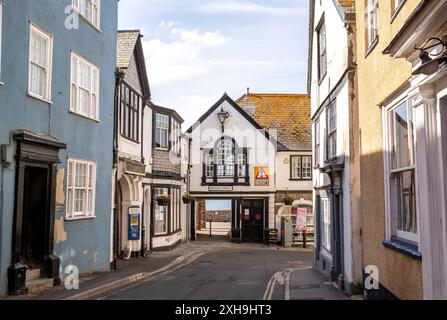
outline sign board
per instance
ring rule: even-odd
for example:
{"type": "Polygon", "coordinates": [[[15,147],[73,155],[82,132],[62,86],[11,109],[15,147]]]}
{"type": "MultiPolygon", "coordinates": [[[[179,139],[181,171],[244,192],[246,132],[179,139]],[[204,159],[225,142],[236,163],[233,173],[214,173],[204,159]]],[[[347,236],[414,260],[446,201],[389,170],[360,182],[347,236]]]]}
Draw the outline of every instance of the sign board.
{"type": "Polygon", "coordinates": [[[269,172],[269,167],[256,167],[254,168],[255,186],[269,186],[270,179],[269,172]]]}
{"type": "Polygon", "coordinates": [[[209,186],[209,191],[233,191],[233,186],[209,186]]]}
{"type": "Polygon", "coordinates": [[[140,211],[140,207],[130,207],[128,213],[129,213],[128,224],[128,240],[139,240],[140,238],[140,218],[141,214],[140,211]]]}
{"type": "Polygon", "coordinates": [[[296,231],[301,232],[307,229],[307,208],[299,208],[297,209],[296,226],[296,231]]]}

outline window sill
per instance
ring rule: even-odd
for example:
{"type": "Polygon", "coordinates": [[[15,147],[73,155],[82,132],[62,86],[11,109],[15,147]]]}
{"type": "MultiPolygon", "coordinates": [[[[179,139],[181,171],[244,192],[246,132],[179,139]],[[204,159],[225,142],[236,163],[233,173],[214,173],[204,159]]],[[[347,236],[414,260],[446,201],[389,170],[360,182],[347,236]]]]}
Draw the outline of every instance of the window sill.
{"type": "Polygon", "coordinates": [[[167,148],[163,148],[155,147],[155,150],[163,151],[167,151],[166,152],[170,150],[167,148]]]}
{"type": "Polygon", "coordinates": [[[126,140],[136,144],[140,144],[140,141],[133,139],[122,134],[120,134],[122,138],[126,140]]]}
{"type": "Polygon", "coordinates": [[[391,17],[390,22],[392,24],[405,4],[406,2],[406,0],[403,0],[394,11],[391,17]]]}
{"type": "Polygon", "coordinates": [[[366,59],[374,50],[377,46],[379,42],[379,37],[377,36],[376,38],[371,44],[367,50],[364,57],[366,59]]]}
{"type": "Polygon", "coordinates": [[[71,218],[67,217],[66,216],[65,221],[72,221],[89,220],[96,219],[96,216],[91,216],[85,217],[86,216],[82,217],[73,217],[71,218]]]}
{"type": "Polygon", "coordinates": [[[387,240],[383,242],[383,245],[387,248],[397,251],[412,258],[416,260],[422,260],[422,254],[418,251],[418,247],[412,243],[409,242],[401,239],[393,238],[391,240],[387,240]]]}
{"type": "Polygon", "coordinates": [[[29,97],[40,101],[51,105],[52,103],[53,105],[52,101],[46,99],[30,92],[28,90],[27,95],[29,97]]]}
{"type": "Polygon", "coordinates": [[[305,182],[312,181],[312,178],[306,179],[298,179],[290,178],[289,181],[296,182],[305,182]]]}
{"type": "Polygon", "coordinates": [[[97,119],[82,114],[71,110],[69,110],[69,113],[73,114],[73,115],[81,117],[85,119],[87,119],[93,121],[97,123],[101,123],[101,121],[97,119]]]}
{"type": "Polygon", "coordinates": [[[6,85],[5,84],[5,83],[0,81],[0,86],[6,85]]]}

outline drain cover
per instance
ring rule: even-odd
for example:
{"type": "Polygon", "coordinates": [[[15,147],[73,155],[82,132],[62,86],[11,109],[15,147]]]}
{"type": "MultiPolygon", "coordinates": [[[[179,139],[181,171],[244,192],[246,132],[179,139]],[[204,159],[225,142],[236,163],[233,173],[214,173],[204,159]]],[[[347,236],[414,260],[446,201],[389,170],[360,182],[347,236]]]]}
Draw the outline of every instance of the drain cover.
{"type": "Polygon", "coordinates": [[[302,285],[290,286],[290,289],[303,290],[314,289],[318,289],[322,286],[315,284],[317,285],[302,285]]]}

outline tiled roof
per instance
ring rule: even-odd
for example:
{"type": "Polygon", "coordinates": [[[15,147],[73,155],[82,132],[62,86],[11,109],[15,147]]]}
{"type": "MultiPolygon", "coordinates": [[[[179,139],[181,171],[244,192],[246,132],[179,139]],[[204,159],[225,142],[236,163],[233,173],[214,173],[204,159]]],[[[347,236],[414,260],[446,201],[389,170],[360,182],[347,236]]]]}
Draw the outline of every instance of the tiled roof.
{"type": "Polygon", "coordinates": [[[117,40],[117,68],[123,69],[127,69],[129,65],[138,39],[140,35],[140,30],[131,30],[129,31],[118,31],[117,40]]]}
{"type": "Polygon", "coordinates": [[[277,131],[277,139],[290,150],[312,150],[311,115],[311,109],[309,95],[301,94],[264,94],[248,93],[236,101],[240,107],[244,109],[253,119],[273,135],[274,135],[273,129],[277,131]]]}

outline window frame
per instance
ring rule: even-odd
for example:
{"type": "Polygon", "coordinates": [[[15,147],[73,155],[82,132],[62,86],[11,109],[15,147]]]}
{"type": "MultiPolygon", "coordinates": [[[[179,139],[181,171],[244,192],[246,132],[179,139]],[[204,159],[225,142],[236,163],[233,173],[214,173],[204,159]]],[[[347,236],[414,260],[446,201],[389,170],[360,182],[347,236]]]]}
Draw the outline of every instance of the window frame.
{"type": "Polygon", "coordinates": [[[315,150],[314,159],[315,167],[319,167],[320,166],[321,152],[321,123],[320,118],[317,118],[315,121],[315,147],[314,145],[315,150]]]}
{"type": "Polygon", "coordinates": [[[72,113],[94,121],[99,122],[100,120],[100,71],[99,67],[85,58],[79,54],[72,50],[70,54],[70,94],[69,111],[72,113]],[[79,67],[82,63],[86,64],[90,69],[90,76],[89,80],[90,84],[90,92],[85,88],[81,86],[79,67]],[[80,89],[88,91],[90,102],[90,114],[81,111],[80,104],[80,89]],[[76,83],[73,82],[73,58],[77,59],[76,70],[76,83]],[[76,107],[73,106],[73,85],[77,86],[76,87],[76,107]],[[94,94],[96,97],[95,115],[93,115],[91,111],[93,106],[92,102],[94,94]],[[95,78],[96,86],[95,90],[92,89],[93,83],[95,78]],[[96,79],[93,75],[96,70],[96,79]]]}
{"type": "Polygon", "coordinates": [[[377,44],[379,39],[379,0],[365,0],[365,22],[366,20],[365,27],[366,51],[366,55],[373,51],[377,44]]]}
{"type": "MultiPolygon", "coordinates": [[[[418,209],[418,173],[416,159],[416,133],[414,125],[415,113],[412,103],[414,96],[409,96],[406,91],[382,109],[382,116],[384,125],[383,132],[384,154],[383,153],[385,169],[384,171],[385,195],[386,227],[386,241],[397,242],[407,244],[411,247],[420,247],[420,213],[418,209]],[[410,116],[409,111],[411,111],[411,121],[413,122],[412,131],[412,137],[408,141],[408,149],[410,162],[409,165],[401,165],[395,156],[396,152],[396,131],[394,126],[395,120],[394,118],[396,109],[400,108],[405,103],[407,110],[407,117],[410,116]],[[412,188],[413,195],[412,204],[414,207],[414,228],[416,228],[416,232],[407,231],[399,229],[399,207],[403,204],[401,199],[405,196],[403,190],[399,198],[396,193],[398,188],[395,185],[399,175],[402,175],[406,173],[412,173],[412,188]],[[396,202],[401,198],[400,205],[396,202]]],[[[407,134],[410,129],[407,123],[407,134]]]]}
{"type": "Polygon", "coordinates": [[[290,162],[290,176],[289,180],[292,181],[311,181],[313,178],[313,169],[312,171],[313,156],[311,155],[290,155],[289,164],[290,162]],[[311,170],[310,171],[310,177],[304,177],[304,159],[308,158],[309,167],[307,169],[311,170]],[[300,173],[299,175],[294,175],[294,161],[295,159],[299,159],[300,173]]]}
{"type": "Polygon", "coordinates": [[[334,100],[330,103],[329,103],[326,109],[326,128],[327,133],[326,146],[326,160],[329,161],[337,157],[337,150],[338,146],[337,135],[337,102],[338,101],[334,100]],[[332,127],[332,119],[335,125],[332,127]]]}
{"type": "Polygon", "coordinates": [[[140,132],[141,122],[141,111],[143,107],[143,97],[137,92],[129,85],[127,83],[123,82],[120,87],[120,95],[119,99],[120,107],[120,133],[122,137],[128,140],[132,141],[136,143],[140,143],[141,136],[140,132]],[[130,115],[132,115],[132,120],[130,116],[130,115]]]}
{"type": "MultiPolygon", "coordinates": [[[[169,232],[170,227],[169,225],[170,221],[169,217],[171,210],[170,206],[171,208],[170,202],[166,204],[162,205],[159,205],[156,200],[155,200],[154,217],[154,235],[156,236],[160,236],[167,235],[169,232]],[[161,232],[157,232],[156,229],[156,221],[164,221],[165,222],[164,226],[165,230],[161,232]],[[156,220],[156,216],[161,207],[165,209],[164,216],[164,220],[156,220]]],[[[165,196],[169,197],[170,193],[169,191],[169,187],[165,187],[158,186],[154,187],[154,200],[159,196],[165,196]],[[160,193],[157,192],[161,190],[164,192],[160,193]]]]}
{"type": "Polygon", "coordinates": [[[84,160],[73,158],[67,158],[67,170],[66,193],[66,214],[65,216],[66,220],[74,220],[91,219],[96,218],[96,191],[97,169],[97,165],[96,161],[84,160]],[[87,186],[81,187],[76,187],[76,175],[77,171],[76,166],[79,165],[87,165],[87,174],[85,178],[87,182],[87,186]],[[76,189],[80,190],[84,190],[86,194],[85,202],[87,207],[84,211],[85,212],[75,211],[75,198],[76,189]],[[91,193],[91,211],[88,211],[89,201],[90,199],[89,194],[89,190],[91,193]],[[71,190],[71,194],[72,202],[71,207],[69,204],[70,196],[69,196],[71,190]],[[91,178],[91,185],[89,188],[89,182],[91,178]],[[71,164],[72,171],[70,171],[70,166],[71,164]]]}
{"type": "Polygon", "coordinates": [[[154,143],[155,149],[159,150],[168,151],[170,146],[170,138],[169,140],[170,134],[170,129],[171,131],[170,124],[170,116],[166,114],[159,112],[155,112],[155,123],[154,127],[155,131],[154,138],[154,143]],[[157,146],[157,130],[160,130],[160,140],[162,136],[161,137],[162,130],[166,130],[165,137],[166,143],[166,147],[161,146],[161,140],[160,142],[160,146],[157,146]],[[167,124],[167,128],[158,127],[159,123],[158,118],[159,117],[167,118],[167,122],[162,122],[167,124]]]}
{"type": "Polygon", "coordinates": [[[232,140],[227,138],[220,140],[216,147],[216,164],[217,168],[216,172],[217,178],[234,178],[236,174],[235,170],[236,162],[236,149],[235,142],[232,140]],[[230,143],[230,146],[225,146],[226,143],[230,143]],[[218,146],[222,145],[222,147],[218,146]]]}
{"type": "Polygon", "coordinates": [[[325,22],[325,17],[323,16],[316,29],[317,39],[317,45],[318,43],[317,50],[318,57],[317,61],[318,65],[317,71],[318,69],[318,81],[321,82],[325,77],[327,73],[327,32],[325,22]],[[322,44],[324,44],[324,53],[323,55],[322,48],[322,44]],[[324,39],[322,39],[322,34],[324,35],[324,39]]]}
{"type": "Polygon", "coordinates": [[[30,21],[29,32],[29,41],[28,64],[28,81],[27,92],[28,96],[41,100],[48,103],[51,103],[52,95],[52,75],[53,53],[53,49],[54,37],[43,29],[34,23],[35,22],[30,21]],[[47,50],[45,54],[46,64],[47,64],[46,68],[38,63],[31,60],[32,46],[32,36],[34,32],[39,36],[43,38],[47,41],[47,50]],[[40,68],[45,68],[46,77],[45,94],[41,95],[38,93],[32,91],[31,84],[32,83],[31,78],[31,65],[33,64],[40,68]]]}
{"type": "Polygon", "coordinates": [[[71,6],[76,13],[84,19],[87,23],[93,27],[98,31],[101,31],[101,0],[85,0],[83,1],[87,1],[91,2],[92,8],[95,1],[96,1],[97,9],[97,19],[96,24],[81,12],[80,5],[80,1],[82,0],[71,0],[71,6]],[[75,2],[76,3],[78,4],[76,6],[75,2]]]}
{"type": "Polygon", "coordinates": [[[331,200],[328,198],[320,198],[321,204],[320,202],[321,214],[321,245],[327,252],[331,253],[332,247],[332,232],[331,228],[332,224],[331,213],[331,200]]]}

